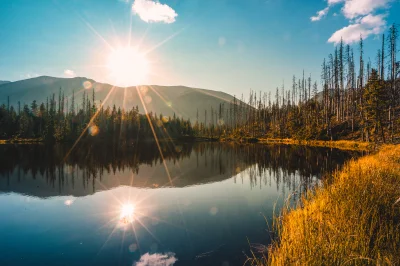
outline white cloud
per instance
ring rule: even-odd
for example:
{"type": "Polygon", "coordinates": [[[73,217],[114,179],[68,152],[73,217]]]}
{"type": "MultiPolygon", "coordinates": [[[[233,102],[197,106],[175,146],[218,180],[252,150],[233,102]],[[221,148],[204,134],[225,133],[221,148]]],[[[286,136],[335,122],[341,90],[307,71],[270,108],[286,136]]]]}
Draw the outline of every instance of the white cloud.
{"type": "Polygon", "coordinates": [[[20,77],[22,79],[28,79],[35,78],[39,76],[39,74],[35,73],[27,73],[25,74],[21,74],[20,77]]]}
{"type": "Polygon", "coordinates": [[[375,29],[376,28],[380,28],[385,26],[386,22],[385,20],[384,22],[385,15],[372,15],[370,14],[360,19],[359,22],[360,23],[367,26],[375,29]]]}
{"type": "Polygon", "coordinates": [[[376,35],[381,33],[385,30],[386,21],[384,20],[385,16],[383,15],[372,15],[370,14],[366,16],[359,19],[355,23],[345,27],[337,31],[329,38],[328,42],[338,44],[342,38],[344,43],[349,44],[359,41],[361,35],[365,39],[371,35],[376,35]]]}
{"type": "Polygon", "coordinates": [[[139,261],[134,264],[136,266],[172,266],[177,260],[174,253],[158,254],[160,253],[152,254],[147,253],[143,255],[142,255],[139,261]]]}
{"type": "Polygon", "coordinates": [[[328,0],[328,5],[332,5],[346,1],[344,0],[328,0]]]}
{"type": "Polygon", "coordinates": [[[148,23],[151,22],[158,22],[171,23],[175,22],[175,18],[179,15],[171,7],[165,4],[161,4],[158,0],[134,0],[132,7],[132,11],[140,17],[144,21],[148,23]]]}
{"type": "Polygon", "coordinates": [[[346,1],[342,10],[343,13],[346,18],[351,19],[361,16],[369,14],[379,9],[383,8],[387,8],[390,1],[392,0],[346,0],[346,1]]]}
{"type": "Polygon", "coordinates": [[[76,75],[76,74],[73,70],[67,69],[65,70],[64,71],[64,75],[68,77],[75,77],[76,75]]]}
{"type": "Polygon", "coordinates": [[[328,6],[325,8],[321,10],[316,13],[317,15],[310,18],[313,22],[321,20],[321,19],[327,15],[331,7],[332,6],[339,3],[346,1],[344,0],[328,0],[328,6]]]}
{"type": "Polygon", "coordinates": [[[329,6],[324,9],[319,11],[318,11],[316,16],[312,16],[310,19],[312,20],[310,21],[318,21],[325,16],[326,16],[329,10],[329,6]]]}
{"type": "Polygon", "coordinates": [[[336,44],[340,42],[343,37],[344,43],[352,43],[358,41],[361,35],[364,39],[371,35],[376,35],[382,33],[386,28],[385,14],[376,14],[389,8],[389,3],[395,0],[327,0],[327,7],[320,11],[318,11],[316,16],[311,17],[311,21],[318,21],[325,17],[332,6],[336,4],[343,4],[341,11],[345,18],[349,20],[349,25],[340,29],[333,33],[328,42],[336,44]]]}

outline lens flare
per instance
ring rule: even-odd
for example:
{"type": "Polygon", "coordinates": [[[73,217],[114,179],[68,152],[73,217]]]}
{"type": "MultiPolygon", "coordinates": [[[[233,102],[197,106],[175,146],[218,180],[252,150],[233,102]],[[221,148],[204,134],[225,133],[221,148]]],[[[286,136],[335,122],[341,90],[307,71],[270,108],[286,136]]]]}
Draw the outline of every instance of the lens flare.
{"type": "Polygon", "coordinates": [[[99,127],[95,125],[93,125],[89,127],[89,134],[92,136],[96,136],[99,132],[99,127]]]}
{"type": "Polygon", "coordinates": [[[141,86],[140,88],[140,92],[144,95],[148,92],[148,88],[145,86],[141,86]]]}
{"type": "Polygon", "coordinates": [[[162,122],[165,123],[169,122],[169,117],[165,116],[162,117],[162,122]]]}
{"type": "Polygon", "coordinates": [[[218,212],[218,208],[216,207],[212,207],[210,210],[210,214],[213,216],[217,214],[218,212]]]}
{"type": "Polygon", "coordinates": [[[91,89],[92,87],[92,83],[90,81],[87,81],[83,82],[83,87],[86,89],[91,89]]]}
{"type": "Polygon", "coordinates": [[[147,95],[144,97],[144,100],[146,104],[150,104],[152,101],[152,97],[147,95]]]}

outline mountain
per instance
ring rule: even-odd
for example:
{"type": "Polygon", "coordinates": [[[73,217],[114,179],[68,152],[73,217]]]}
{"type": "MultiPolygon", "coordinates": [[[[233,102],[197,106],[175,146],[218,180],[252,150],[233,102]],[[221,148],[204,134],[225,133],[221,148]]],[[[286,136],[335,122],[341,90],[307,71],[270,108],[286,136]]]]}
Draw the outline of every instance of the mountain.
{"type": "Polygon", "coordinates": [[[212,107],[215,112],[219,110],[220,104],[224,104],[225,109],[229,108],[229,104],[233,101],[233,96],[223,92],[180,86],[168,86],[148,85],[129,87],[127,88],[115,87],[109,84],[99,83],[93,80],[82,77],[70,78],[58,78],[46,76],[34,78],[19,81],[0,84],[0,104],[7,104],[7,99],[10,98],[10,104],[17,108],[18,102],[30,105],[34,99],[39,103],[46,103],[47,97],[52,97],[53,93],[57,101],[60,88],[67,98],[70,106],[73,93],[76,105],[81,106],[84,91],[88,94],[91,101],[93,88],[95,92],[95,100],[98,105],[102,101],[105,107],[115,105],[122,108],[129,109],[138,106],[140,112],[144,113],[146,108],[148,112],[170,116],[176,115],[196,122],[197,110],[199,114],[199,121],[204,121],[205,117],[205,110],[207,110],[209,122],[211,117],[210,113],[212,107]],[[142,101],[137,91],[141,91],[142,101]]]}
{"type": "Polygon", "coordinates": [[[0,80],[0,85],[8,83],[10,83],[10,81],[4,81],[0,80]]]}

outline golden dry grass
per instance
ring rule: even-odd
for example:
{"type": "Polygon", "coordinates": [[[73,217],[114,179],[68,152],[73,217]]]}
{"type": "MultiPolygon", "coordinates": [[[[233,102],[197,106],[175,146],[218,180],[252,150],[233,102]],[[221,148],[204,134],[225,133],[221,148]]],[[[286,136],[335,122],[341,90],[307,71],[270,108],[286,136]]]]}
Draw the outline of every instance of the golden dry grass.
{"type": "Polygon", "coordinates": [[[281,144],[296,145],[300,145],[320,147],[325,147],[336,148],[346,150],[362,150],[366,151],[369,150],[373,150],[375,147],[374,143],[369,142],[365,142],[346,140],[331,141],[311,140],[305,140],[283,139],[275,139],[265,138],[263,139],[259,139],[259,143],[272,143],[281,144]]]}
{"type": "Polygon", "coordinates": [[[383,146],[377,154],[367,156],[348,163],[340,172],[335,174],[330,184],[325,184],[303,198],[296,208],[285,207],[280,216],[275,218],[274,227],[280,237],[269,247],[268,258],[256,259],[251,260],[251,265],[400,265],[400,202],[396,202],[400,197],[400,145],[394,146],[383,146]]]}
{"type": "Polygon", "coordinates": [[[30,139],[22,139],[14,138],[16,139],[0,140],[0,144],[29,144],[40,143],[44,141],[40,138],[30,139]]]}

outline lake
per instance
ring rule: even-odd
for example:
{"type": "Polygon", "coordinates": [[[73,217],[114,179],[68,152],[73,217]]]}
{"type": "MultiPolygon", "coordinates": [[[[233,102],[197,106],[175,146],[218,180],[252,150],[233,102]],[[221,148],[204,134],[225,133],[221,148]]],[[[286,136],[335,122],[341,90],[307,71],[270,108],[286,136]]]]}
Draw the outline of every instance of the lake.
{"type": "Polygon", "coordinates": [[[128,145],[106,144],[80,145],[71,150],[71,146],[57,145],[49,147],[42,145],[0,145],[0,265],[217,265],[222,266],[243,265],[246,255],[250,256],[250,245],[258,248],[271,242],[266,219],[270,224],[274,209],[278,212],[290,194],[293,203],[303,193],[321,182],[326,175],[342,166],[346,161],[360,156],[360,152],[348,152],[335,149],[277,145],[243,145],[224,143],[189,143],[175,144],[161,143],[159,148],[154,142],[128,145]]]}

